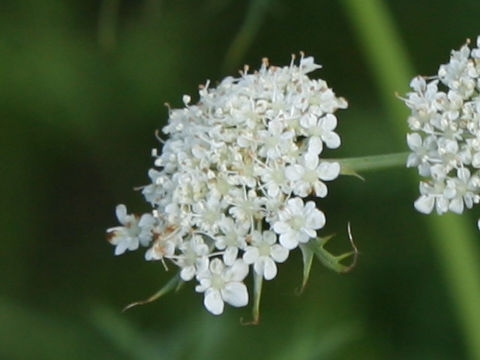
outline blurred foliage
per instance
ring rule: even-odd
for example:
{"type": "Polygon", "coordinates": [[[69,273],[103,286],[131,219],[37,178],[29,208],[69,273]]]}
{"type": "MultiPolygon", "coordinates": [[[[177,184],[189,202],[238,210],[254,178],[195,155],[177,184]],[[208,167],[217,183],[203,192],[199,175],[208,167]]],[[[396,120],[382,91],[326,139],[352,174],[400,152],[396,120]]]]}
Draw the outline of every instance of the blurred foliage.
{"type": "MultiPolygon", "coordinates": [[[[302,280],[301,256],[297,254],[281,267],[276,281],[264,283],[261,325],[241,326],[239,319],[249,317],[249,309],[229,309],[223,317],[213,317],[202,308],[202,298],[189,283],[180,293],[168,295],[157,302],[121,314],[122,306],[151,294],[172,276],[159,263],[146,263],[139,252],[114,258],[111,246],[104,239],[104,229],[115,224],[114,206],[123,202],[136,212],[146,209],[141,196],[131,188],[147,183],[146,171],[151,166],[150,149],[158,145],[153,133],[167,121],[166,102],[180,107],[182,94],[195,94],[198,85],[208,79],[216,81],[247,63],[256,68],[265,55],[274,64],[287,64],[291,54],[303,50],[325,67],[317,73],[350,102],[350,109],[339,114],[343,145],[334,156],[356,156],[404,151],[406,146],[396,142],[380,96],[357,43],[353,29],[338,2],[302,0],[201,1],[119,0],[87,1],[23,0],[0,3],[1,193],[2,205],[1,230],[0,359],[379,359],[463,359],[466,355],[447,291],[425,229],[424,218],[412,210],[417,189],[408,187],[405,169],[367,174],[365,183],[347,176],[332,184],[328,198],[322,201],[328,220],[325,234],[338,233],[328,244],[335,250],[347,250],[346,224],[349,220],[361,253],[357,268],[349,275],[338,275],[314,264],[309,284],[301,296],[294,295],[302,280]]],[[[433,74],[451,50],[478,34],[479,2],[462,0],[454,8],[447,0],[408,2],[395,0],[387,2],[418,73],[433,74]]]]}

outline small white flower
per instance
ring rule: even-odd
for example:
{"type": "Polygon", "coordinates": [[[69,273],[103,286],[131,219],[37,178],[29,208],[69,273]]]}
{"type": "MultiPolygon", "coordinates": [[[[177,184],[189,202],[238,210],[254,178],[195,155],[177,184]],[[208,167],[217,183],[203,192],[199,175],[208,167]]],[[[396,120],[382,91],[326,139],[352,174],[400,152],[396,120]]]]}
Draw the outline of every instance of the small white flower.
{"type": "Polygon", "coordinates": [[[463,213],[464,207],[465,206],[470,209],[475,204],[480,202],[480,196],[478,193],[480,189],[480,180],[478,176],[471,176],[470,171],[466,168],[461,168],[457,170],[457,177],[447,180],[446,192],[445,196],[449,201],[449,210],[455,213],[459,214],[463,213]]]}
{"type": "Polygon", "coordinates": [[[166,258],[172,258],[174,255],[176,247],[176,239],[172,237],[159,236],[153,243],[151,247],[147,250],[145,254],[145,258],[147,261],[162,260],[166,258]]]}
{"type": "Polygon", "coordinates": [[[208,311],[215,315],[223,314],[224,306],[224,302],[236,307],[246,306],[248,303],[248,293],[245,284],[242,282],[248,273],[248,267],[243,261],[239,259],[231,267],[226,267],[220,259],[216,258],[210,261],[208,268],[198,274],[196,279],[200,282],[196,287],[196,292],[204,292],[204,305],[208,311]]]}
{"type": "Polygon", "coordinates": [[[200,230],[210,234],[215,234],[218,230],[219,220],[222,216],[223,212],[223,207],[220,200],[216,194],[212,194],[208,199],[194,203],[192,206],[192,211],[194,215],[193,222],[200,230]]]}
{"type": "Polygon", "coordinates": [[[160,204],[165,197],[167,193],[171,188],[170,179],[166,176],[160,172],[155,169],[150,169],[148,174],[153,183],[144,187],[142,192],[145,197],[145,199],[153,205],[160,204]]]}
{"type": "Polygon", "coordinates": [[[407,143],[409,147],[413,152],[409,154],[407,161],[407,167],[418,167],[418,171],[420,175],[425,176],[429,176],[430,174],[431,161],[436,155],[437,146],[435,137],[431,136],[427,136],[424,140],[418,133],[407,134],[407,143]]]}
{"type": "Polygon", "coordinates": [[[305,206],[301,198],[295,197],[296,198],[289,199],[284,209],[279,211],[279,220],[273,224],[273,230],[279,235],[279,240],[281,245],[290,250],[296,248],[299,243],[305,243],[311,238],[316,237],[316,231],[324,226],[326,221],[323,213],[315,207],[315,202],[309,201],[305,206]]]}
{"type": "Polygon", "coordinates": [[[194,277],[198,270],[205,269],[208,264],[208,257],[210,250],[204,242],[202,237],[198,235],[193,235],[192,237],[179,246],[179,248],[182,254],[178,256],[177,265],[181,268],[180,277],[185,281],[189,281],[194,277]]]}
{"type": "MultiPolygon", "coordinates": [[[[264,187],[269,197],[276,197],[282,192],[286,194],[290,194],[290,185],[287,178],[285,174],[286,170],[285,166],[283,164],[273,163],[268,166],[263,164],[258,166],[257,171],[261,178],[264,187]]],[[[479,153],[479,159],[480,157],[480,151],[479,153]]]]}
{"type": "Polygon", "coordinates": [[[261,233],[255,231],[251,235],[251,245],[248,245],[243,256],[243,260],[248,264],[253,264],[255,272],[263,277],[267,280],[273,279],[277,273],[277,269],[276,262],[281,263],[287,259],[289,254],[289,250],[281,245],[277,243],[277,237],[275,233],[271,231],[265,231],[261,233]]]}
{"type": "Polygon", "coordinates": [[[243,223],[236,223],[232,218],[228,217],[224,217],[219,223],[220,228],[222,235],[217,236],[215,243],[216,248],[220,250],[224,250],[223,260],[226,265],[232,265],[238,257],[239,250],[243,250],[246,246],[246,242],[245,237],[250,227],[243,223]]]}
{"type": "MultiPolygon", "coordinates": [[[[310,113],[306,115],[300,119],[300,124],[311,137],[310,141],[315,141],[317,138],[322,140],[328,148],[334,149],[339,147],[341,143],[340,137],[333,130],[336,128],[337,122],[335,115],[329,114],[319,118],[314,115],[310,113]]],[[[322,149],[317,149],[320,151],[322,149]]]]}
{"type": "Polygon", "coordinates": [[[151,214],[145,214],[140,217],[133,215],[128,215],[127,212],[126,206],[121,204],[116,207],[116,215],[118,220],[123,226],[110,228],[106,231],[109,233],[108,239],[111,244],[116,246],[115,251],[115,255],[123,254],[127,250],[136,250],[140,245],[144,246],[148,246],[152,239],[152,230],[155,224],[155,220],[151,214]]]}
{"type": "Polygon", "coordinates": [[[449,202],[445,195],[445,183],[442,181],[437,181],[432,185],[426,182],[421,182],[419,187],[421,195],[414,203],[415,208],[420,212],[427,214],[431,213],[435,207],[438,214],[442,214],[448,211],[448,206],[449,202]]]}
{"type": "Polygon", "coordinates": [[[340,172],[340,165],[336,162],[321,162],[319,157],[316,153],[307,152],[298,164],[294,164],[286,168],[286,176],[292,183],[292,189],[295,194],[301,197],[307,197],[313,190],[318,197],[325,197],[327,194],[327,187],[321,180],[329,181],[337,178],[340,172]]]}
{"type": "Polygon", "coordinates": [[[261,218],[262,210],[262,206],[264,202],[263,198],[258,196],[253,190],[249,191],[246,195],[241,189],[237,189],[231,192],[233,201],[232,202],[232,206],[228,212],[238,221],[242,223],[252,223],[254,219],[257,219],[261,218]]]}
{"type": "Polygon", "coordinates": [[[286,124],[282,121],[278,120],[276,121],[270,121],[268,125],[268,130],[260,130],[257,135],[260,140],[261,146],[258,152],[259,156],[265,157],[267,161],[277,159],[285,154],[289,153],[296,148],[293,140],[295,137],[295,132],[292,130],[285,130],[286,124]]]}

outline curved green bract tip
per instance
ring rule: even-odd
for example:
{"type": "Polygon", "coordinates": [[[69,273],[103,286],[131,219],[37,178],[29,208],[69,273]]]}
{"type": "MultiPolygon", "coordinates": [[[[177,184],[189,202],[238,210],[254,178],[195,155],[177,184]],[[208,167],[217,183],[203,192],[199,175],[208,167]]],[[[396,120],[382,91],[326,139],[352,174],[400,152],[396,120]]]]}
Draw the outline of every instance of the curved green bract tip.
{"type": "Polygon", "coordinates": [[[142,305],[147,304],[156,300],[173,290],[177,291],[183,284],[184,282],[180,277],[179,272],[173,277],[171,278],[167,284],[166,284],[159,290],[147,299],[134,302],[130,304],[123,308],[122,312],[126,311],[138,305],[142,305]]]}
{"type": "Polygon", "coordinates": [[[304,266],[303,271],[303,277],[301,289],[298,292],[298,294],[301,294],[304,290],[306,286],[309,279],[314,254],[313,250],[309,247],[305,245],[300,245],[300,250],[301,248],[303,262],[304,266]]]}
{"type": "Polygon", "coordinates": [[[358,255],[358,250],[352,238],[349,225],[348,229],[349,239],[352,247],[352,251],[344,253],[339,255],[335,255],[329,252],[325,247],[327,243],[333,236],[333,235],[326,237],[319,237],[308,242],[305,247],[309,248],[309,251],[313,252],[322,264],[328,268],[338,273],[346,273],[352,270],[355,266],[357,261],[358,255]],[[352,262],[350,265],[346,265],[342,264],[343,260],[352,256],[352,262]]]}

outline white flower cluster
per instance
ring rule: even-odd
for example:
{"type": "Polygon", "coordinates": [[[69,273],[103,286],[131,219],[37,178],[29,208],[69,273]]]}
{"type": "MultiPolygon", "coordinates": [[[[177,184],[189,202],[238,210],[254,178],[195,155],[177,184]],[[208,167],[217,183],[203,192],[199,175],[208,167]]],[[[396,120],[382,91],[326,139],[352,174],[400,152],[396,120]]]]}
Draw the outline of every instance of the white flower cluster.
{"type": "Polygon", "coordinates": [[[250,269],[268,281],[277,275],[277,264],[286,261],[290,251],[316,237],[316,232],[326,224],[325,216],[307,196],[325,197],[327,193],[326,181],[334,180],[340,173],[340,163],[321,160],[321,154],[325,147],[333,149],[340,146],[340,138],[334,131],[338,121],[333,113],[338,109],[348,107],[344,98],[338,98],[322,79],[309,79],[307,74],[319,68],[312,57],[302,56],[298,66],[293,61],[288,67],[269,66],[266,58],[258,71],[249,74],[247,66],[239,78],[227,77],[215,88],[209,87],[209,83],[200,87],[198,104],[191,105],[189,96],[183,96],[185,108],[169,110],[169,123],[162,131],[170,137],[165,141],[161,155],[154,148],[155,168],[149,170],[151,184],[143,188],[143,195],[153,208],[152,212],[138,217],[126,214],[125,205],[117,206],[117,216],[122,226],[109,229],[109,241],[116,246],[116,255],[146,245],[146,260],[169,261],[180,268],[180,276],[183,281],[197,279],[196,291],[204,293],[204,306],[213,314],[223,313],[224,302],[238,307],[247,305],[249,296],[244,280],[250,269]]]}
{"type": "Polygon", "coordinates": [[[407,94],[405,102],[412,112],[407,122],[412,132],[407,135],[407,143],[412,152],[407,159],[407,167],[418,167],[419,174],[427,179],[420,182],[420,196],[415,203],[415,208],[422,213],[430,213],[435,209],[440,214],[447,212],[462,213],[465,207],[470,208],[480,200],[480,36],[477,40],[477,48],[470,49],[468,42],[457,51],[452,51],[449,63],[440,66],[437,76],[427,78],[418,76],[409,83],[413,91],[407,94]]]}

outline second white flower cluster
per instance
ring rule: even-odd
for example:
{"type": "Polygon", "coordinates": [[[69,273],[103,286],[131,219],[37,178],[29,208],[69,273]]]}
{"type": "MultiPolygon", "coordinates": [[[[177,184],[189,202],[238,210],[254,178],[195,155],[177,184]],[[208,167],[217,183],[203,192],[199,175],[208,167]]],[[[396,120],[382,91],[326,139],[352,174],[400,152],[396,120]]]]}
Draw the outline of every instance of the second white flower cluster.
{"type": "Polygon", "coordinates": [[[325,226],[326,219],[324,214],[308,196],[323,198],[327,195],[327,187],[324,182],[334,180],[340,173],[340,164],[321,159],[324,147],[333,149],[340,146],[340,138],[334,131],[338,122],[334,114],[337,109],[347,107],[346,101],[336,96],[323,80],[310,79],[307,74],[319,68],[311,57],[302,58],[297,66],[293,60],[289,67],[270,67],[266,58],[258,71],[249,74],[247,67],[239,78],[227,77],[214,89],[207,84],[200,89],[198,103],[191,105],[189,96],[184,96],[185,108],[170,110],[168,124],[162,131],[169,136],[160,154],[154,149],[155,167],[148,172],[152,183],[143,188],[143,194],[152,207],[152,211],[141,216],[129,215],[124,204],[117,207],[117,217],[121,225],[108,230],[109,240],[115,247],[115,254],[137,249],[140,245],[148,248],[145,255],[147,260],[161,260],[166,267],[170,263],[179,267],[182,281],[197,280],[196,292],[204,293],[204,305],[212,314],[222,314],[225,302],[234,306],[245,306],[249,301],[249,295],[244,281],[250,270],[269,281],[277,275],[277,264],[285,261],[291,251],[317,237],[317,231],[325,226]]]}
{"type": "Polygon", "coordinates": [[[427,78],[419,76],[413,79],[410,85],[413,91],[407,94],[405,102],[412,112],[408,120],[411,133],[407,135],[407,142],[412,151],[407,162],[408,167],[418,167],[419,174],[425,178],[420,184],[420,196],[415,203],[416,209],[423,213],[431,213],[434,209],[440,214],[447,212],[462,213],[465,207],[470,209],[475,204],[480,202],[480,60],[480,36],[477,40],[477,48],[470,49],[467,42],[459,51],[452,51],[449,63],[441,65],[436,76],[427,78]]]}

